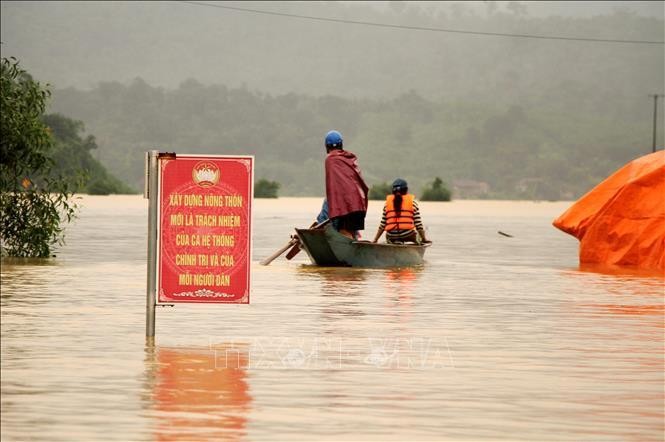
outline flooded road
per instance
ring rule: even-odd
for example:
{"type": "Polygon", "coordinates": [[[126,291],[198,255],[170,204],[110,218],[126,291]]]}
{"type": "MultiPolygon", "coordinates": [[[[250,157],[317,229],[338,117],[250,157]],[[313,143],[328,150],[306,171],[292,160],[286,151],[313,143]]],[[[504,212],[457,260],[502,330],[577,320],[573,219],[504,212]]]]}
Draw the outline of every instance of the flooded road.
{"type": "MultiPolygon", "coordinates": [[[[292,440],[664,440],[664,278],[632,272],[609,274],[577,266],[577,240],[551,227],[551,220],[566,209],[569,203],[472,201],[421,204],[422,217],[434,245],[427,250],[425,266],[412,269],[324,269],[311,266],[304,252],[290,262],[281,257],[265,268],[257,263],[287,242],[294,227],[309,226],[320,207],[321,199],[291,198],[255,200],[251,305],[181,305],[157,308],[155,346],[145,345],[145,315],[147,202],[139,196],[83,197],[81,217],[68,229],[67,244],[54,260],[26,262],[3,261],[1,296],[2,441],[137,440],[141,441],[292,440]]],[[[372,238],[380,218],[381,203],[372,201],[363,238],[372,238]]]]}

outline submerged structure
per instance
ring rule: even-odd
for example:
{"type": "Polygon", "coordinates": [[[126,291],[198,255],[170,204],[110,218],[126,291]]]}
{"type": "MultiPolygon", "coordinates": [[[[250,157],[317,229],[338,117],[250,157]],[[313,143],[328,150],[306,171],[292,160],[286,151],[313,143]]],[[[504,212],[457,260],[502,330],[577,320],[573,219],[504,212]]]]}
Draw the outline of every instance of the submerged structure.
{"type": "Polygon", "coordinates": [[[616,266],[628,266],[665,271],[665,151],[658,151],[631,161],[603,181],[581,198],[553,222],[554,226],[578,238],[580,242],[579,257],[581,264],[598,264],[616,266]]]}

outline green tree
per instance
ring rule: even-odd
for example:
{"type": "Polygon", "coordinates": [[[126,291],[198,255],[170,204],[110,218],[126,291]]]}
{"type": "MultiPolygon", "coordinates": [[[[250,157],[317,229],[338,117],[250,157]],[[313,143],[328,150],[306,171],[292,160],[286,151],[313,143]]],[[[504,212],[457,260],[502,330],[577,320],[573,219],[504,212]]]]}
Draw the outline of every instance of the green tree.
{"type": "Polygon", "coordinates": [[[260,179],[255,186],[254,192],[254,196],[258,198],[276,198],[278,197],[277,193],[280,186],[278,182],[274,181],[270,181],[265,179],[260,179]]]}
{"type": "Polygon", "coordinates": [[[20,257],[49,257],[54,245],[64,243],[63,224],[72,220],[76,216],[77,207],[72,201],[72,183],[67,179],[51,175],[53,142],[49,130],[41,119],[50,93],[47,88],[34,81],[26,71],[20,68],[16,58],[9,59],[2,57],[0,75],[0,242],[3,254],[20,257]]]}
{"type": "Polygon", "coordinates": [[[426,201],[451,201],[451,191],[447,187],[445,183],[438,177],[436,177],[429,187],[425,188],[421,197],[421,200],[426,201]]]}
{"type": "Polygon", "coordinates": [[[384,182],[372,185],[369,191],[368,198],[371,200],[382,200],[386,199],[386,196],[392,193],[392,188],[390,184],[384,182]]]}
{"type": "Polygon", "coordinates": [[[50,130],[55,142],[52,156],[54,161],[53,173],[59,173],[65,176],[78,177],[76,191],[78,193],[85,193],[93,195],[126,194],[137,193],[128,186],[110,174],[101,163],[92,157],[92,151],[98,149],[94,136],[89,135],[84,138],[79,134],[85,130],[82,122],[73,120],[62,115],[56,113],[45,115],[42,119],[50,130]]]}

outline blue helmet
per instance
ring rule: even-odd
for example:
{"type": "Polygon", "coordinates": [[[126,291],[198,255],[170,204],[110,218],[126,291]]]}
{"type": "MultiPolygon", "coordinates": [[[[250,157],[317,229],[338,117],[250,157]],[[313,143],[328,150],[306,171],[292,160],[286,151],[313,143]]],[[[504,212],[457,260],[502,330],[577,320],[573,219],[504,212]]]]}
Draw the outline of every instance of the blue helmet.
{"type": "Polygon", "coordinates": [[[406,193],[408,190],[408,185],[406,181],[400,178],[398,178],[393,182],[392,187],[392,189],[393,193],[398,192],[402,193],[402,192],[406,193]]]}
{"type": "Polygon", "coordinates": [[[341,149],[343,146],[343,141],[341,133],[335,130],[331,130],[326,134],[325,139],[325,148],[332,148],[341,149]]]}

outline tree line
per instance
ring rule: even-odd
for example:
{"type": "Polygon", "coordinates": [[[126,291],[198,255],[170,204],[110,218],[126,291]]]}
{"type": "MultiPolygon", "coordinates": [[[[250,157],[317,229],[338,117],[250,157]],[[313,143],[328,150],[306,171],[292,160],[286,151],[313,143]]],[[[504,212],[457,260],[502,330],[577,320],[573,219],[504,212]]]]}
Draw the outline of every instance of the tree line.
{"type": "Polygon", "coordinates": [[[131,192],[130,188],[109,174],[103,166],[91,156],[91,151],[97,147],[93,135],[82,138],[83,124],[58,114],[45,115],[47,103],[51,93],[48,87],[34,80],[30,74],[19,66],[18,60],[11,58],[2,58],[0,65],[0,174],[0,254],[21,257],[50,257],[54,246],[62,244],[64,240],[64,225],[77,216],[78,207],[73,198],[74,194],[83,192],[101,194],[131,192]]]}
{"type": "Polygon", "coordinates": [[[221,85],[206,86],[193,79],[187,80],[174,90],[151,86],[139,78],[129,84],[104,82],[88,92],[71,88],[54,91],[52,109],[82,121],[96,137],[101,161],[115,175],[135,190],[142,188],[144,151],[155,149],[185,153],[232,154],[251,154],[256,156],[256,177],[280,183],[280,194],[292,196],[318,196],[324,192],[323,167],[323,136],[330,128],[343,132],[346,148],[356,153],[368,185],[391,181],[398,176],[407,179],[416,192],[435,177],[440,177],[455,189],[456,183],[470,183],[485,190],[474,196],[484,198],[550,199],[570,199],[578,197],[625,162],[648,152],[651,129],[650,119],[639,120],[628,114],[623,118],[573,109],[562,110],[556,106],[487,105],[473,102],[428,99],[413,91],[387,100],[349,99],[332,96],[318,97],[293,93],[276,95],[221,85]]]}

